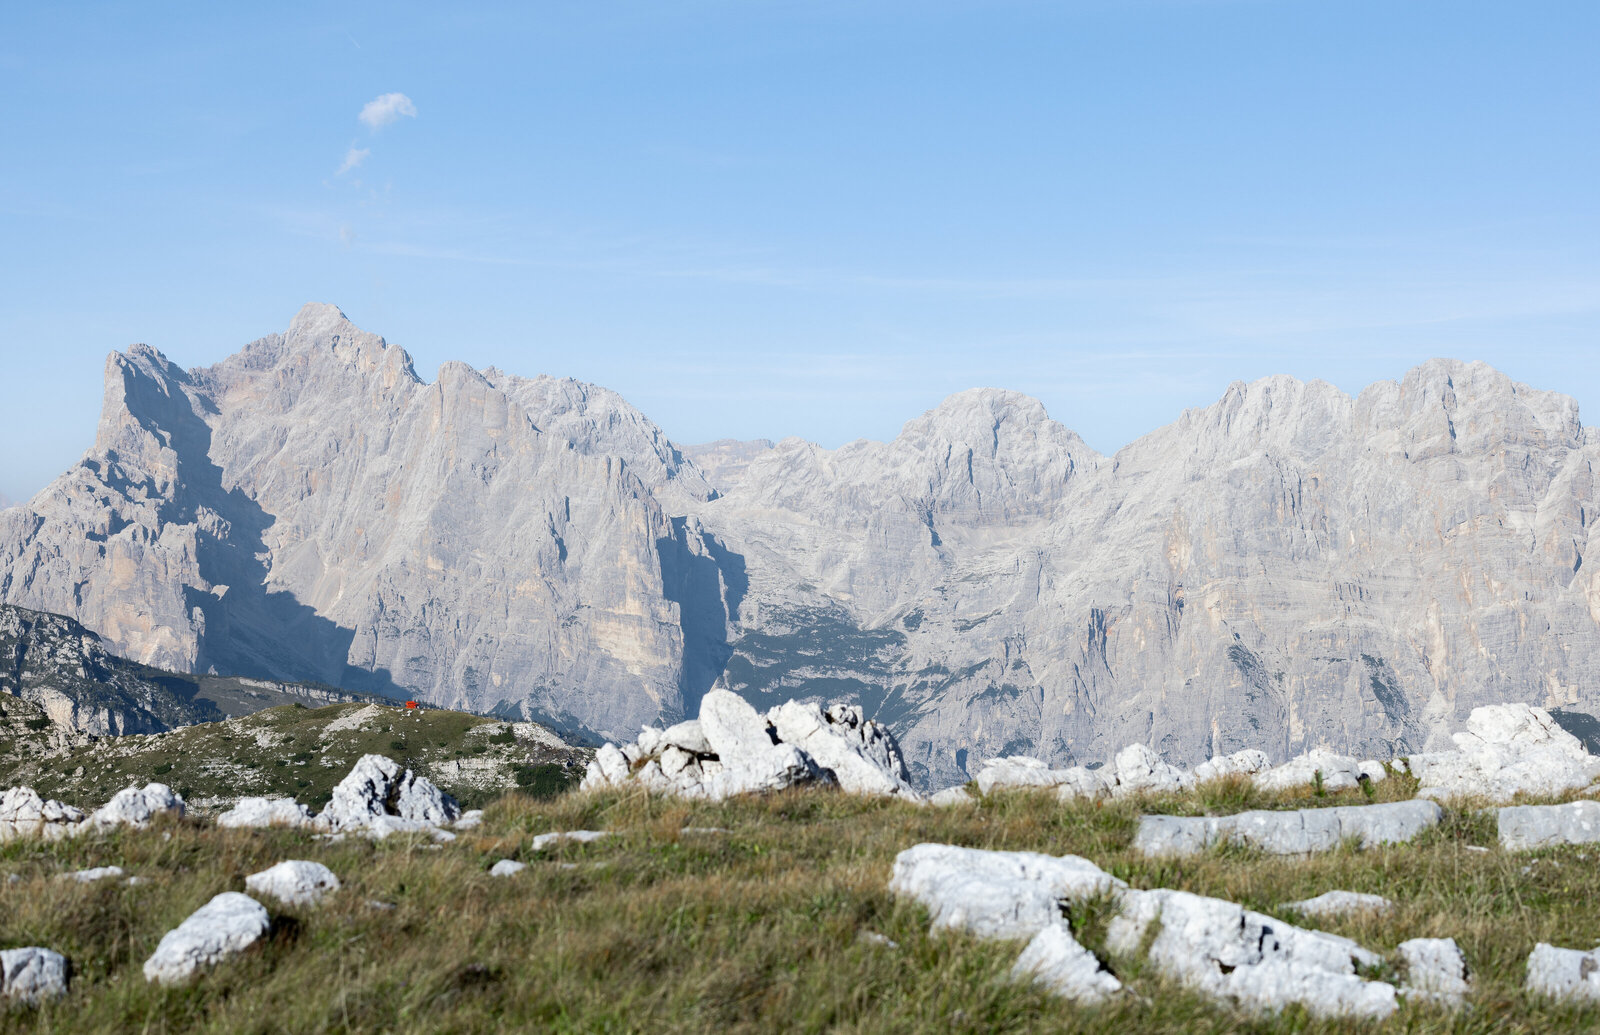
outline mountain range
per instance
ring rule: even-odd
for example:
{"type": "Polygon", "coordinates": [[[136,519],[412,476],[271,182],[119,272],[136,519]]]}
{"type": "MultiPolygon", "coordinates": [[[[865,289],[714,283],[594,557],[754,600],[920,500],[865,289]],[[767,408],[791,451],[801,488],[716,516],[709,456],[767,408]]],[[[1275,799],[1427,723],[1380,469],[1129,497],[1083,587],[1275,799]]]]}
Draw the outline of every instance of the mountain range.
{"type": "Polygon", "coordinates": [[[1481,704],[1516,700],[1581,712],[1600,708],[1600,576],[1587,558],[1600,440],[1567,396],[1529,388],[1484,365],[1436,359],[1352,397],[1327,384],[1276,377],[1242,385],[1106,457],[1021,393],[979,388],[949,397],[886,443],[858,441],[832,451],[798,439],[680,445],[615,393],[586,383],[447,363],[426,383],[403,350],[355,327],[335,306],[311,304],[288,326],[210,367],[182,370],[143,344],[108,357],[102,415],[93,448],[33,500],[0,513],[0,602],[69,615],[143,665],[340,685],[630,741],[639,725],[695,715],[701,695],[720,684],[765,707],[789,697],[852,701],[895,730],[916,782],[934,787],[966,779],[986,756],[1016,753],[1090,765],[1137,741],[1182,765],[1253,746],[1281,759],[1316,746],[1377,758],[1427,747],[1481,704]]]}

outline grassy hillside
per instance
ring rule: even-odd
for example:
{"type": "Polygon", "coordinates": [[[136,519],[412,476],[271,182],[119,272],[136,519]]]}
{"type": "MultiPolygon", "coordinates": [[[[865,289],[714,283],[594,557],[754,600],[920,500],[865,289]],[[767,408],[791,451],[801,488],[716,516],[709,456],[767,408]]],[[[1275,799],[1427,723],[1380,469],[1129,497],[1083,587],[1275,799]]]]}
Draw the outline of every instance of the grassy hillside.
{"type": "MultiPolygon", "coordinates": [[[[1523,961],[1537,940],[1587,949],[1600,937],[1600,873],[1594,849],[1571,848],[1512,855],[1496,848],[1492,821],[1463,808],[1413,845],[1278,859],[1231,848],[1183,861],[1146,861],[1127,850],[1140,810],[1230,812],[1246,806],[1361,803],[1362,793],[1262,797],[1233,782],[1156,800],[1065,804],[1039,793],[1000,794],[978,807],[943,810],[814,790],[712,805],[621,795],[508,796],[491,807],[482,828],[438,849],[401,838],[333,844],[285,831],[221,831],[193,821],[48,845],[20,842],[0,846],[0,885],[0,945],[50,945],[71,956],[77,973],[68,999],[38,1011],[0,1014],[0,1032],[86,1031],[235,1032],[640,1031],[1050,1032],[1538,1032],[1600,1028],[1600,1008],[1559,1007],[1522,993],[1523,961]],[[1384,952],[1411,936],[1453,936],[1467,954],[1477,988],[1472,1007],[1459,1015],[1411,1002],[1386,1024],[1314,1022],[1297,1010],[1255,1021],[1172,986],[1131,959],[1109,959],[1132,993],[1102,1010],[1075,1007],[1007,977],[1020,946],[928,934],[924,910],[891,897],[886,887],[894,854],[923,840],[1084,855],[1137,887],[1175,887],[1218,896],[1264,911],[1335,888],[1384,894],[1398,903],[1391,914],[1317,924],[1384,952]],[[279,919],[271,939],[182,989],[152,989],[138,971],[162,934],[220,890],[242,890],[243,876],[289,857],[320,860],[338,872],[346,887],[321,908],[269,907],[279,919]],[[533,856],[527,845],[538,832],[577,828],[611,829],[615,838],[533,856]],[[54,879],[65,870],[116,863],[149,883],[76,885],[54,879]],[[491,878],[486,871],[499,858],[520,858],[532,865],[512,878],[491,878]],[[873,944],[867,932],[884,935],[897,945],[873,944]]],[[[1084,943],[1102,949],[1105,911],[1086,908],[1072,920],[1084,943]]],[[[1410,782],[1395,777],[1378,788],[1381,799],[1408,797],[1410,782]]]]}
{"type": "Polygon", "coordinates": [[[329,799],[333,787],[364,753],[384,754],[429,777],[469,807],[476,807],[520,786],[553,794],[580,777],[589,752],[570,746],[537,724],[504,722],[459,712],[429,709],[409,712],[397,705],[349,703],[310,708],[300,704],[286,705],[219,722],[196,725],[164,733],[77,741],[66,750],[47,755],[36,744],[49,731],[24,715],[28,702],[7,700],[8,715],[0,719],[0,787],[26,783],[47,796],[85,807],[97,806],[122,787],[154,779],[169,784],[200,810],[221,807],[245,795],[283,795],[317,808],[329,799]]]}

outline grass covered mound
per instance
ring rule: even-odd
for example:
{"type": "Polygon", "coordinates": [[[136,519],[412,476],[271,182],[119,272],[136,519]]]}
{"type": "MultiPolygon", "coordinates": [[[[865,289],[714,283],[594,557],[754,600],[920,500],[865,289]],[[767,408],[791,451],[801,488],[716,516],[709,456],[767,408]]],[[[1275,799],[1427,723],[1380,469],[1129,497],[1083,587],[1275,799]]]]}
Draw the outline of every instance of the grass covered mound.
{"type": "Polygon", "coordinates": [[[33,743],[27,701],[7,700],[9,725],[0,723],[0,788],[27,784],[44,795],[90,810],[127,785],[155,780],[168,784],[200,811],[222,809],[243,796],[286,796],[319,811],[361,755],[384,754],[436,783],[468,808],[478,807],[517,787],[548,796],[575,785],[591,752],[566,743],[547,729],[532,723],[509,723],[461,712],[430,708],[408,711],[396,703],[345,703],[313,708],[293,703],[241,717],[157,734],[78,740],[49,752],[33,743]]]}
{"type": "MultiPolygon", "coordinates": [[[[1360,802],[1361,793],[1266,799],[1234,783],[1162,800],[1059,804],[1049,793],[998,794],[976,806],[942,810],[815,789],[712,805],[618,795],[508,796],[489,807],[483,826],[438,849],[404,837],[331,843],[291,831],[226,831],[196,819],[45,844],[23,840],[0,845],[0,947],[43,945],[67,954],[75,971],[68,998],[39,1009],[0,1011],[0,1031],[409,1032],[531,1030],[586,1032],[816,1031],[915,1032],[1551,1031],[1600,1028],[1600,1009],[1552,1004],[1522,992],[1524,959],[1538,941],[1588,949],[1600,936],[1600,872],[1596,849],[1569,848],[1511,855],[1496,847],[1493,818],[1458,809],[1412,845],[1296,858],[1270,857],[1228,847],[1183,860],[1143,860],[1128,849],[1141,810],[1253,807],[1360,802]],[[1172,887],[1220,897],[1296,922],[1278,905],[1336,889],[1383,894],[1397,904],[1390,913],[1311,923],[1384,953],[1411,937],[1454,937],[1465,951],[1476,985],[1470,1008],[1456,1015],[1412,1001],[1385,1024],[1313,1021],[1294,1008],[1272,1019],[1251,1019],[1167,983],[1131,959],[1108,958],[1131,994],[1100,1010],[1078,1007],[1008,977],[1021,945],[928,934],[925,911],[886,891],[896,853],[923,841],[1083,855],[1136,887],[1172,887]],[[243,890],[244,876],[294,857],[328,864],[345,885],[319,908],[290,908],[266,899],[275,921],[271,937],[183,989],[146,985],[139,968],[164,933],[220,891],[243,890]],[[609,829],[611,838],[531,853],[533,834],[572,829],[609,829]],[[115,863],[145,882],[80,884],[56,879],[65,871],[115,863]],[[531,864],[513,877],[490,877],[488,867],[505,857],[531,864]]],[[[1079,940],[1102,952],[1106,911],[1089,908],[1072,917],[1079,940]]],[[[1377,789],[1403,797],[1406,782],[1394,777],[1377,789]]]]}

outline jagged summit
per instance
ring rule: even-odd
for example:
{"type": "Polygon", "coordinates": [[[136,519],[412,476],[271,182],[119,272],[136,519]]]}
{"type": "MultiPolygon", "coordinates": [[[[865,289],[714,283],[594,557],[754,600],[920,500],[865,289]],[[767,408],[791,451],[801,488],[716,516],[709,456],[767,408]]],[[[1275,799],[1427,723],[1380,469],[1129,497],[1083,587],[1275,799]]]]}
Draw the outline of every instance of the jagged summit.
{"type": "Polygon", "coordinates": [[[124,654],[164,667],[312,680],[526,717],[627,741],[640,724],[689,715],[716,683],[768,707],[787,697],[852,700],[895,730],[918,782],[951,784],[990,755],[1028,753],[1056,762],[1093,761],[1138,741],[1181,763],[1255,747],[1282,758],[1315,746],[1380,757],[1421,748],[1479,704],[1513,700],[1560,708],[1600,707],[1600,569],[1588,562],[1600,445],[1567,396],[1531,389],[1484,365],[1437,360],[1350,397],[1327,383],[1275,377],[1238,385],[1105,458],[1026,395],[989,388],[959,392],[907,423],[894,439],[826,449],[801,440],[680,446],[613,391],[565,378],[527,377],[446,362],[432,383],[418,379],[404,350],[354,326],[336,306],[318,304],[214,366],[183,372],[147,346],[111,356],[96,446],[28,505],[0,511],[0,601],[74,616],[124,654]]]}

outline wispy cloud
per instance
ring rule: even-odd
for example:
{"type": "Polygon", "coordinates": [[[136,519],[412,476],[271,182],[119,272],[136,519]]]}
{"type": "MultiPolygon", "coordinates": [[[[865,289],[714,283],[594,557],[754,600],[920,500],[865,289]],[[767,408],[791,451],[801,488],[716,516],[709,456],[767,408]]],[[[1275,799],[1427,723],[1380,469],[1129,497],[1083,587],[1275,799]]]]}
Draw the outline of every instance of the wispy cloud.
{"type": "Polygon", "coordinates": [[[360,166],[365,159],[371,154],[370,149],[352,147],[348,149],[340,166],[337,171],[337,175],[341,175],[360,166]]]}
{"type": "Polygon", "coordinates": [[[411,99],[403,93],[392,92],[381,95],[364,105],[358,117],[370,130],[375,131],[395,122],[402,117],[417,117],[417,110],[411,99]]]}

